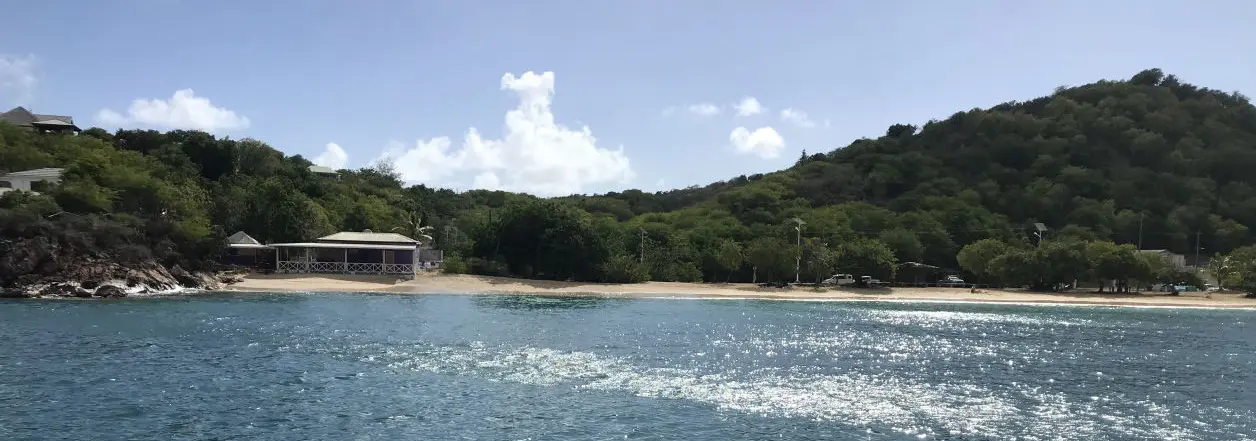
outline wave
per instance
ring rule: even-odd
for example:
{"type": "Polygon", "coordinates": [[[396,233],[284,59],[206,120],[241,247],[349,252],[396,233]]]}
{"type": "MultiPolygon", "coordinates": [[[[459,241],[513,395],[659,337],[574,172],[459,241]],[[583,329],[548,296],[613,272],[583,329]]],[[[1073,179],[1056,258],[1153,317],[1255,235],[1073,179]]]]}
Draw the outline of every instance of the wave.
{"type": "MultiPolygon", "coordinates": [[[[1188,422],[1192,409],[1171,409],[1161,404],[1102,394],[1080,402],[1060,393],[1026,385],[1010,391],[994,391],[977,385],[927,383],[897,376],[851,373],[839,375],[801,374],[775,369],[759,369],[748,372],[729,371],[704,373],[691,369],[636,366],[626,359],[592,353],[533,347],[493,347],[476,342],[465,347],[420,345],[406,346],[365,345],[354,348],[360,361],[383,364],[391,368],[454,375],[473,375],[489,380],[539,386],[568,386],[580,390],[621,392],[648,398],[688,400],[712,405],[720,409],[769,416],[800,418],[887,430],[922,439],[957,436],[1025,440],[1054,440],[1067,433],[1074,439],[1104,439],[1116,432],[1135,438],[1190,440],[1216,439],[1217,434],[1202,433],[1210,425],[1203,415],[1188,422]],[[1119,399],[1121,410],[1106,404],[1119,399]]],[[[1229,432],[1224,439],[1251,440],[1229,432]]]]}

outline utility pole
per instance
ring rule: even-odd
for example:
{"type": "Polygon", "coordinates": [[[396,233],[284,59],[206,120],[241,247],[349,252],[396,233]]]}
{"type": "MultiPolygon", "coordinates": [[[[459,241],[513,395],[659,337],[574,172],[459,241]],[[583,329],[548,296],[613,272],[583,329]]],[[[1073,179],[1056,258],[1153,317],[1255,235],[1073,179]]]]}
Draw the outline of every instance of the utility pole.
{"type": "Polygon", "coordinates": [[[644,263],[644,246],[645,232],[643,228],[640,228],[639,231],[640,240],[639,251],[639,263],[643,265],[644,263]]]}
{"type": "Polygon", "coordinates": [[[800,283],[801,253],[802,253],[801,242],[801,229],[805,222],[798,218],[793,218],[793,221],[797,224],[795,225],[797,242],[796,269],[795,285],[796,284],[800,283]]]}
{"type": "Polygon", "coordinates": [[[1141,251],[1143,247],[1143,228],[1145,213],[1140,212],[1140,219],[1138,233],[1138,250],[1141,251]]]}
{"type": "Polygon", "coordinates": [[[1199,267],[1200,259],[1200,242],[1201,232],[1197,230],[1196,235],[1196,241],[1195,254],[1193,266],[1197,268],[1199,267]]]}

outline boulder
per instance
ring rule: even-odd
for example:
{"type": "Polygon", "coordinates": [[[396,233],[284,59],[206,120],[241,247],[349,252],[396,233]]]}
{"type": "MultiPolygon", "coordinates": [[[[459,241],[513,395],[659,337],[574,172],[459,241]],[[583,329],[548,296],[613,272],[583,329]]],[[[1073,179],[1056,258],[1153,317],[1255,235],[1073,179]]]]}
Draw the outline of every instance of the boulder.
{"type": "Polygon", "coordinates": [[[119,298],[126,297],[127,293],[120,287],[113,285],[102,285],[95,290],[94,296],[104,298],[119,298]]]}

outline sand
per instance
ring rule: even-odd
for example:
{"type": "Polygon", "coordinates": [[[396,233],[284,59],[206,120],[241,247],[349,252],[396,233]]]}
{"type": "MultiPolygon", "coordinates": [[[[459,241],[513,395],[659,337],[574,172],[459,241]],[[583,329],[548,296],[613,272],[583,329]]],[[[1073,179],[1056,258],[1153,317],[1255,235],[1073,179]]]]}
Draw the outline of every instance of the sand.
{"type": "Polygon", "coordinates": [[[1017,291],[983,290],[973,294],[968,288],[893,288],[867,289],[761,288],[753,284],[710,284],[663,282],[653,282],[638,284],[604,284],[546,281],[464,275],[425,274],[411,281],[382,276],[344,275],[271,275],[253,274],[227,287],[228,291],[273,292],[379,292],[406,294],[512,294],[566,296],[590,296],[640,298],[704,298],[857,301],[904,301],[1055,304],[1154,307],[1256,308],[1256,299],[1247,299],[1238,294],[1209,293],[1184,293],[1176,297],[1160,293],[1130,294],[1099,294],[1088,292],[1054,293],[1033,293],[1017,291]]]}

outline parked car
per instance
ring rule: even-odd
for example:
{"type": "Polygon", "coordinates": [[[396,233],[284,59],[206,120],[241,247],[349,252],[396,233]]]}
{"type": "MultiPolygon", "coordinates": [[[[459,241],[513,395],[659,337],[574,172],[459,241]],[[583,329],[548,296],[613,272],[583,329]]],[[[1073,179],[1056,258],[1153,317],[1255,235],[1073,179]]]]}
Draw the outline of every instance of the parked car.
{"type": "Polygon", "coordinates": [[[957,276],[953,275],[949,275],[940,281],[942,284],[951,285],[963,285],[967,283],[961,278],[957,276]]]}
{"type": "Polygon", "coordinates": [[[857,285],[864,287],[873,287],[881,285],[883,283],[878,279],[865,275],[866,276],[861,276],[857,285]]]}
{"type": "Polygon", "coordinates": [[[856,281],[853,275],[847,274],[836,274],[826,279],[821,282],[822,285],[846,286],[855,284],[856,281]]]}

